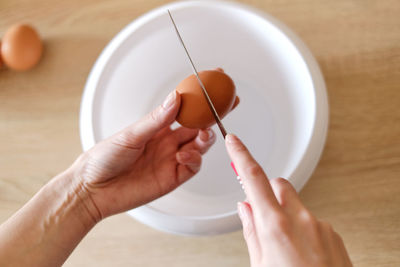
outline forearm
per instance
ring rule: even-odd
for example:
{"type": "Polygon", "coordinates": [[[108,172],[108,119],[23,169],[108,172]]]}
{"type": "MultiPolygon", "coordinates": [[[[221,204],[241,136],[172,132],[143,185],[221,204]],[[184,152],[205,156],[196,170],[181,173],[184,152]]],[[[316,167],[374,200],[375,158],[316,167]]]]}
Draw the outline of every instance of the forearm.
{"type": "Polygon", "coordinates": [[[69,170],[54,178],[47,184],[23,207],[7,221],[0,226],[0,266],[60,266],[66,259],[80,241],[96,223],[96,210],[87,193],[83,185],[73,177],[73,172],[69,170]]]}

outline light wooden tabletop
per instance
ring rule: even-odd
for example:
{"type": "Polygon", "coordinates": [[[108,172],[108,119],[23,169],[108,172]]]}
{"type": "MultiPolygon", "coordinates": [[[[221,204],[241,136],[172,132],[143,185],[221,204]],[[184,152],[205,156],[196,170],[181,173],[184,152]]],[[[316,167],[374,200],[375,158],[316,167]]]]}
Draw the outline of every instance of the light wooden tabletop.
{"type": "MultiPolygon", "coordinates": [[[[319,62],[326,80],[330,103],[330,127],[326,146],[318,167],[300,195],[304,202],[319,218],[329,221],[343,237],[355,266],[400,266],[400,1],[339,0],[333,1],[306,0],[300,1],[274,0],[249,0],[244,2],[266,11],[291,27],[307,44],[319,62]]],[[[45,54],[39,65],[31,71],[20,73],[2,69],[0,75],[0,221],[4,221],[27,201],[51,178],[70,165],[81,152],[78,130],[78,117],[81,94],[88,74],[99,53],[115,34],[136,17],[164,3],[159,0],[115,0],[111,1],[81,0],[56,1],[52,0],[1,0],[0,5],[0,35],[15,22],[28,22],[36,26],[45,41],[45,54]]],[[[92,230],[66,262],[66,266],[249,266],[247,250],[240,232],[214,237],[195,238],[175,236],[156,231],[133,220],[124,213],[105,220],[92,230]]]]}

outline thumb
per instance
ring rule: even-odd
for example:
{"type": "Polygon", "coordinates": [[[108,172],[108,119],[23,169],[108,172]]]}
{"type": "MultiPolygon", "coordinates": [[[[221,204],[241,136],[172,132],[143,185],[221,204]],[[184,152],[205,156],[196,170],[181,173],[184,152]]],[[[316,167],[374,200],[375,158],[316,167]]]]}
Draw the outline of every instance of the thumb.
{"type": "Polygon", "coordinates": [[[129,126],[123,130],[117,135],[117,139],[120,144],[129,147],[133,148],[137,148],[141,147],[147,143],[158,131],[173,123],[176,117],[180,107],[180,96],[175,90],[169,94],[162,104],[135,123],[129,126]]]}

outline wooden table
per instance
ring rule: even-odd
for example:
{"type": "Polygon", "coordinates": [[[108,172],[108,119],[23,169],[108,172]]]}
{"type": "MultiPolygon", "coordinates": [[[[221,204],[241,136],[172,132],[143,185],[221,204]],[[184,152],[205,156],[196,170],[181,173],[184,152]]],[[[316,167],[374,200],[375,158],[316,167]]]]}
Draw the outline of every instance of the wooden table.
{"type": "MultiPolygon", "coordinates": [[[[308,0],[301,1],[275,0],[249,0],[244,2],[266,11],[291,27],[307,44],[319,62],[326,80],[330,101],[330,126],[326,147],[318,167],[301,194],[303,201],[318,217],[331,222],[343,238],[356,266],[400,266],[400,2],[396,0],[374,1],[361,0],[357,1],[342,0],[330,1],[308,0]]],[[[1,0],[0,5],[0,34],[13,23],[25,21],[36,25],[45,41],[45,54],[39,65],[31,71],[22,73],[0,70],[0,221],[4,221],[27,201],[43,185],[55,175],[70,165],[81,152],[78,130],[78,117],[81,94],[89,71],[102,49],[119,30],[136,17],[164,3],[159,0],[143,1],[117,0],[111,1],[77,0],[60,1],[48,0],[1,0]]],[[[156,231],[133,220],[124,214],[105,219],[87,236],[67,261],[66,266],[248,266],[247,250],[240,232],[214,237],[195,238],[174,236],[156,231]]]]}

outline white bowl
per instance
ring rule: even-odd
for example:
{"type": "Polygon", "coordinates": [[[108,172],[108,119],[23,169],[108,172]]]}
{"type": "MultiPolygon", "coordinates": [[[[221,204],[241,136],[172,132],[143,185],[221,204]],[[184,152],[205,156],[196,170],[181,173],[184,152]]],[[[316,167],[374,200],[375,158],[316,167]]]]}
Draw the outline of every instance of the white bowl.
{"type": "MultiPolygon", "coordinates": [[[[324,145],[328,121],[328,107],[325,85],[316,61],[303,43],[286,26],[267,14],[236,3],[213,1],[186,1],[169,4],[153,10],[130,23],[109,43],[96,62],[89,76],[82,99],[80,119],[81,140],[85,151],[97,142],[135,121],[154,108],[182,79],[191,74],[191,68],[176,36],[166,10],[170,9],[197,68],[201,70],[222,67],[234,80],[242,103],[223,120],[228,131],[237,134],[248,146],[250,150],[271,178],[280,176],[288,179],[299,191],[309,178],[318,161],[324,145]]],[[[134,218],[157,229],[173,233],[193,235],[207,235],[228,232],[240,229],[241,225],[236,212],[236,203],[244,199],[244,195],[229,165],[230,161],[226,153],[220,132],[215,128],[219,140],[204,157],[202,169],[195,177],[171,193],[146,205],[127,212],[134,218]]]]}

